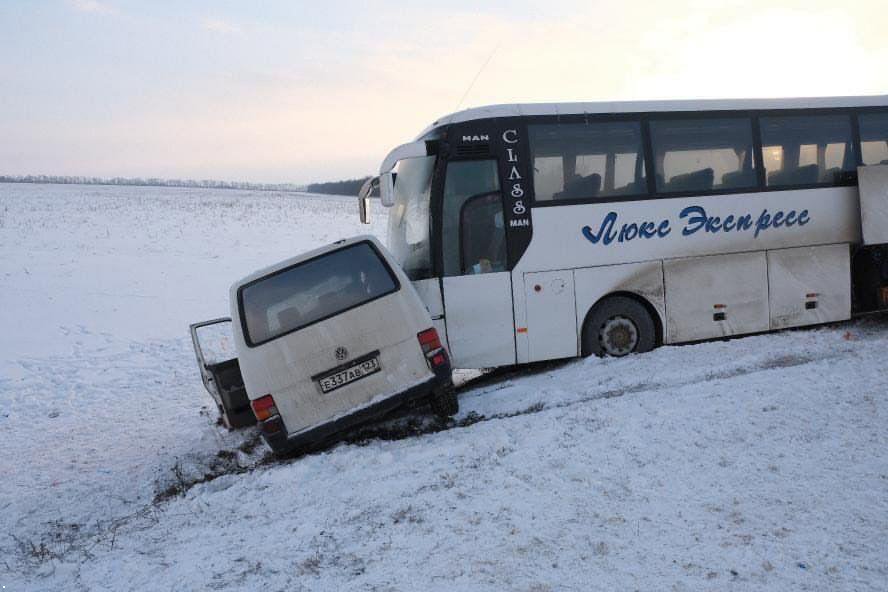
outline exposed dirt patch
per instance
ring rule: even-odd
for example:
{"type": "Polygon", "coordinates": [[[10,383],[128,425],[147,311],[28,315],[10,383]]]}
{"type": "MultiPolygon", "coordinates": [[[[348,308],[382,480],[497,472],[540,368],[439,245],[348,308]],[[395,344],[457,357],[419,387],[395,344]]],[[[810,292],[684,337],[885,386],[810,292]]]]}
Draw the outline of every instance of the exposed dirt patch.
{"type": "Polygon", "coordinates": [[[239,457],[239,453],[250,454],[261,444],[261,437],[257,430],[235,450],[220,450],[210,462],[207,469],[199,474],[188,473],[184,468],[182,464],[177,462],[171,469],[172,475],[172,480],[169,484],[163,485],[158,484],[158,491],[154,497],[153,503],[158,504],[175,497],[184,495],[189,490],[197,484],[210,482],[224,475],[241,474],[250,472],[261,466],[275,462],[275,457],[269,452],[257,460],[244,464],[239,457]]]}

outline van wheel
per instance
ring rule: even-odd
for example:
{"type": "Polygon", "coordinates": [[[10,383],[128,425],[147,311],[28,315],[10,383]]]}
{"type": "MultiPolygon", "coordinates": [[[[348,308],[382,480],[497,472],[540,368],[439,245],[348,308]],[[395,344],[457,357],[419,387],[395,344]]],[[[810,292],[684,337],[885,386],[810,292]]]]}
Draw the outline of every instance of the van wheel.
{"type": "Polygon", "coordinates": [[[583,331],[583,356],[590,355],[620,357],[633,353],[643,353],[652,350],[656,344],[656,330],[654,322],[646,308],[636,300],[620,296],[616,296],[607,299],[596,306],[585,320],[583,331]]]}
{"type": "Polygon", "coordinates": [[[436,416],[442,419],[447,419],[459,412],[459,405],[457,395],[452,385],[444,388],[436,390],[430,398],[430,405],[433,412],[436,416]]]}

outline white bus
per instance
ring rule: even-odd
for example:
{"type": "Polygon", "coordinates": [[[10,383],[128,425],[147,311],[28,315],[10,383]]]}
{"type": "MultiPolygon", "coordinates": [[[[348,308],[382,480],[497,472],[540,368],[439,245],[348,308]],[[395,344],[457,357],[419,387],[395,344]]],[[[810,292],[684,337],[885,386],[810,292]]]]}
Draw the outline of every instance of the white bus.
{"type": "Polygon", "coordinates": [[[360,202],[364,221],[370,187],[378,185],[383,205],[389,206],[388,245],[425,302],[440,334],[446,338],[455,368],[492,367],[592,354],[621,356],[657,346],[843,320],[855,314],[888,309],[888,194],[888,132],[888,97],[502,105],[467,110],[441,118],[410,143],[396,148],[384,159],[379,176],[363,187],[360,202]]]}

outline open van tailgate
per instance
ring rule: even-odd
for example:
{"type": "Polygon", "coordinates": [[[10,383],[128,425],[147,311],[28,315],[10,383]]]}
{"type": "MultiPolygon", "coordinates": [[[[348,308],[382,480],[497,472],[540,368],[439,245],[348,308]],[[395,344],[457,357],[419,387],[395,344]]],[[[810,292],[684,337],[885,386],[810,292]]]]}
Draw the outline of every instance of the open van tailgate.
{"type": "Polygon", "coordinates": [[[231,318],[223,317],[190,325],[190,332],[203,384],[216,403],[223,423],[229,430],[253,425],[256,421],[247,395],[238,359],[233,352],[234,345],[231,336],[231,318]]]}

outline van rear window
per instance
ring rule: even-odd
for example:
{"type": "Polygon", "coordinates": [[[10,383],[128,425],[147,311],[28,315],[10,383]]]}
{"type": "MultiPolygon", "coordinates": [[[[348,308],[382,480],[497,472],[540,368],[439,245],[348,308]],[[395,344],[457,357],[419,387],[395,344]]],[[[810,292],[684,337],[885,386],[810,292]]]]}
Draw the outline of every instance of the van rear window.
{"type": "Polygon", "coordinates": [[[370,242],[362,242],[300,263],[250,283],[239,290],[239,302],[247,344],[253,346],[261,344],[394,292],[399,288],[399,282],[370,242]]]}

